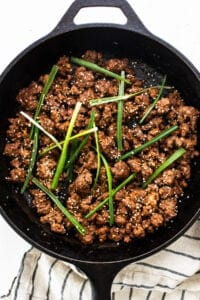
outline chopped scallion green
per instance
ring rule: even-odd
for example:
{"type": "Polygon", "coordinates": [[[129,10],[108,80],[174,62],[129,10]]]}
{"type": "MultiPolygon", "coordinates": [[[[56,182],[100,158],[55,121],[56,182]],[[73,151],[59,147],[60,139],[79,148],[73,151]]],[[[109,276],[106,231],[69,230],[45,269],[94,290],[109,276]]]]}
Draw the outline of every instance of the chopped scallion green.
{"type": "Polygon", "coordinates": [[[97,132],[98,128],[95,126],[89,129],[87,129],[76,134],[70,137],[70,141],[71,140],[77,139],[83,136],[88,135],[92,133],[97,132]]]}
{"type": "Polygon", "coordinates": [[[139,122],[139,124],[142,124],[143,122],[151,112],[156,105],[162,95],[166,80],[166,75],[165,75],[161,84],[161,86],[158,94],[154,101],[152,102],[148,108],[139,122]]]}
{"type": "Polygon", "coordinates": [[[36,121],[27,114],[25,112],[21,111],[20,113],[27,119],[36,127],[39,129],[53,141],[56,145],[56,147],[57,147],[61,150],[62,148],[60,144],[56,138],[46,130],[36,121]]]}
{"type": "Polygon", "coordinates": [[[27,171],[25,180],[21,189],[21,193],[23,194],[25,192],[30,180],[35,165],[38,149],[39,133],[39,132],[38,128],[35,128],[34,132],[33,143],[31,156],[29,166],[27,171]]]}
{"type": "Polygon", "coordinates": [[[121,156],[117,159],[117,161],[126,159],[127,158],[138,153],[160,140],[166,137],[174,131],[178,129],[178,127],[179,126],[175,125],[168,128],[166,129],[156,136],[150,140],[146,142],[140,146],[139,146],[133,150],[130,151],[121,156]]]}
{"type": "Polygon", "coordinates": [[[84,235],[86,232],[85,228],[81,225],[67,209],[67,208],[63,206],[63,205],[60,201],[57,196],[56,196],[47,188],[36,178],[32,178],[32,182],[47,195],[49,196],[49,197],[61,211],[74,226],[78,232],[84,235]]]}
{"type": "Polygon", "coordinates": [[[147,180],[143,183],[142,188],[145,188],[156,178],[167,168],[174,162],[178,159],[184,154],[186,153],[186,150],[184,148],[180,148],[177,150],[166,160],[153,172],[147,180]]]}
{"type": "MultiPolygon", "coordinates": [[[[116,196],[114,195],[123,188],[124,188],[126,184],[127,184],[136,177],[136,173],[131,174],[129,177],[128,177],[121,183],[112,191],[112,196],[116,196]]],[[[103,208],[104,205],[109,201],[109,197],[106,198],[101,202],[93,209],[87,214],[85,216],[86,219],[90,218],[92,215],[102,208],[103,208]]]]}
{"type": "MultiPolygon", "coordinates": [[[[77,139],[86,135],[88,135],[98,130],[98,128],[96,127],[92,127],[94,128],[87,129],[83,131],[79,132],[79,133],[72,136],[71,136],[69,140],[71,141],[77,139]]],[[[52,144],[54,145],[49,146],[44,149],[43,150],[40,154],[40,156],[42,156],[52,150],[58,147],[57,144],[52,144]]],[[[62,146],[64,143],[64,141],[59,142],[60,145],[62,146]]]]}
{"type": "Polygon", "coordinates": [[[65,139],[61,153],[57,166],[53,179],[51,186],[52,189],[56,189],[58,185],[59,179],[62,173],[65,166],[66,161],[68,153],[68,148],[70,140],[71,135],[77,118],[79,112],[82,104],[81,102],[77,102],[75,107],[70,121],[69,126],[67,130],[65,139]]]}
{"type": "MultiPolygon", "coordinates": [[[[74,152],[69,158],[69,159],[66,164],[65,169],[69,168],[69,167],[73,166],[73,165],[79,154],[83,148],[87,143],[89,138],[89,134],[85,136],[79,145],[74,152]]],[[[88,126],[87,125],[87,129],[91,129],[94,123],[95,114],[94,110],[91,114],[88,126]]]]}
{"type": "MultiPolygon", "coordinates": [[[[34,120],[37,120],[38,117],[42,106],[45,98],[54,80],[58,70],[58,66],[54,65],[51,70],[49,74],[48,78],[42,90],[38,103],[34,116],[34,120]]],[[[30,133],[30,137],[33,138],[34,125],[32,125],[30,133]]]]}
{"type": "Polygon", "coordinates": [[[102,160],[106,171],[108,184],[108,196],[109,194],[108,198],[109,200],[108,199],[109,207],[109,223],[111,227],[114,223],[114,216],[113,199],[112,182],[112,176],[111,172],[110,167],[105,157],[101,154],[100,155],[102,160]]]}
{"type": "MultiPolygon", "coordinates": [[[[127,100],[134,97],[142,94],[149,91],[150,89],[155,88],[159,88],[162,86],[150,86],[152,87],[145,88],[139,91],[132,94],[127,94],[120,96],[119,95],[117,96],[106,97],[102,98],[98,98],[90,100],[90,106],[93,106],[105,104],[122,100],[127,100]]],[[[172,88],[168,86],[164,86],[163,89],[170,89],[172,88]]]]}
{"type": "MultiPolygon", "coordinates": [[[[122,151],[123,149],[123,136],[122,129],[123,111],[123,104],[124,104],[123,100],[120,100],[116,103],[118,103],[117,114],[117,143],[118,151],[122,151]]],[[[120,81],[119,88],[118,96],[123,96],[124,94],[124,81],[120,81]]],[[[125,73],[123,70],[120,75],[124,78],[125,77],[125,73]]]]}
{"type": "MultiPolygon", "coordinates": [[[[71,183],[73,181],[74,175],[74,168],[73,164],[72,164],[68,166],[66,170],[67,179],[67,183],[71,183]]],[[[70,150],[69,157],[71,157],[76,150],[78,146],[79,142],[79,140],[78,139],[74,139],[74,141],[73,139],[70,146],[70,150]]]]}
{"type": "Polygon", "coordinates": [[[80,65],[85,67],[91,70],[99,73],[103,73],[105,75],[116,79],[121,81],[122,80],[129,84],[130,84],[130,81],[124,78],[123,78],[119,75],[104,68],[94,63],[87,61],[83,59],[72,56],[71,57],[71,61],[72,63],[80,65]]]}
{"type": "MultiPolygon", "coordinates": [[[[91,190],[92,192],[95,188],[97,184],[99,178],[101,166],[101,154],[100,147],[99,143],[98,134],[96,131],[94,134],[96,147],[97,157],[97,167],[96,174],[93,185],[91,190]]],[[[95,123],[94,121],[94,125],[95,127],[95,123]]]]}

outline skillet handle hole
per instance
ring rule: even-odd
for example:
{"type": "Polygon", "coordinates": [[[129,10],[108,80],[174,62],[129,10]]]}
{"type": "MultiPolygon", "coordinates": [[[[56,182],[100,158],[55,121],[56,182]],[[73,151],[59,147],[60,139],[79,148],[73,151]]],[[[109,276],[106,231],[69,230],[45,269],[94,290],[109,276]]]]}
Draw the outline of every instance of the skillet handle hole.
{"type": "Polygon", "coordinates": [[[120,8],[114,7],[88,7],[86,8],[81,8],[78,12],[73,21],[77,25],[79,25],[91,23],[112,23],[116,24],[125,25],[127,22],[127,18],[124,14],[120,8]]]}

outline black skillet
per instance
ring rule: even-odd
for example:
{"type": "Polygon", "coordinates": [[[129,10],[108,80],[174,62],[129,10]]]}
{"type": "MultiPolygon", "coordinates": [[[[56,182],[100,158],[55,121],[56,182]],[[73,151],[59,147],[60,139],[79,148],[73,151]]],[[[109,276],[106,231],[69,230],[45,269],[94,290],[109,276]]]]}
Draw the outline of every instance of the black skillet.
{"type": "Polygon", "coordinates": [[[128,57],[135,63],[139,77],[148,76],[149,71],[154,73],[154,80],[158,81],[163,74],[167,74],[170,83],[175,85],[180,91],[182,96],[189,105],[194,105],[200,109],[200,78],[199,74],[192,64],[181,54],[168,44],[151,34],[144,26],[127,2],[123,0],[77,0],[70,7],[55,29],[49,34],[26,49],[9,65],[0,78],[0,109],[1,123],[0,136],[1,140],[0,147],[0,188],[1,192],[0,203],[1,212],[3,216],[15,231],[31,244],[42,251],[57,258],[74,264],[83,270],[91,280],[93,299],[104,300],[110,299],[110,288],[113,280],[118,271],[128,264],[142,259],[162,249],[174,241],[183,234],[196,219],[200,211],[200,203],[198,199],[200,192],[200,160],[198,159],[192,164],[192,179],[187,190],[178,205],[178,214],[175,220],[151,235],[147,235],[144,239],[138,240],[128,245],[118,245],[109,243],[98,245],[85,246],[71,237],[66,237],[50,232],[48,226],[42,225],[32,209],[29,196],[23,197],[19,195],[17,187],[6,182],[5,177],[8,173],[8,162],[2,153],[5,143],[5,131],[8,124],[7,118],[13,115],[16,108],[15,97],[19,89],[29,84],[33,79],[37,79],[39,75],[49,70],[57,60],[60,55],[67,54],[79,55],[88,49],[95,49],[113,57],[128,57]],[[89,24],[77,26],[73,21],[81,7],[104,6],[120,8],[127,18],[127,23],[123,25],[105,24],[89,24]]]}

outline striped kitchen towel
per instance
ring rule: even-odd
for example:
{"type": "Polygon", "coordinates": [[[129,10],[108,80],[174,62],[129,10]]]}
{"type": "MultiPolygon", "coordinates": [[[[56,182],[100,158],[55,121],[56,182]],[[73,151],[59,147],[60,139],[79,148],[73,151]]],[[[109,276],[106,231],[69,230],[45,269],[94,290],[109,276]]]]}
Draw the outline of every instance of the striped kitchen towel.
{"type": "MultiPolygon", "coordinates": [[[[133,299],[140,300],[200,300],[200,218],[184,235],[171,245],[165,249],[150,257],[135,263],[130,264],[117,275],[112,286],[112,300],[129,300],[133,299]]],[[[0,298],[6,300],[87,300],[91,299],[91,293],[89,280],[72,265],[49,256],[41,252],[34,248],[32,248],[24,254],[19,272],[13,281],[12,285],[8,294],[0,297],[0,298]]]]}

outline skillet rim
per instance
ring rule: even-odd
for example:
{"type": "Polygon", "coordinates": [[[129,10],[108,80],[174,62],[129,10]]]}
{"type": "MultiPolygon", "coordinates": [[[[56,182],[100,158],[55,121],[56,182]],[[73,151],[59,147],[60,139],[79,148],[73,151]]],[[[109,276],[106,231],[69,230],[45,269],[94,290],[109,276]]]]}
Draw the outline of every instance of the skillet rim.
{"type": "MultiPolygon", "coordinates": [[[[123,26],[114,24],[86,24],[88,25],[83,25],[73,30],[69,30],[62,33],[56,33],[56,35],[54,31],[46,36],[36,41],[29,46],[25,49],[18,55],[11,62],[3,72],[0,77],[0,88],[2,82],[7,75],[20,60],[27,54],[43,43],[49,40],[58,36],[66,34],[69,32],[78,31],[81,29],[97,28],[120,29],[127,30],[151,39],[171,51],[173,55],[178,56],[181,61],[187,66],[200,83],[200,74],[191,62],[180,52],[172,46],[166,42],[155,36],[151,34],[138,33],[133,29],[128,29],[123,26]]],[[[200,206],[198,211],[194,214],[188,223],[182,228],[171,238],[167,240],[159,246],[144,254],[139,255],[135,257],[131,257],[123,259],[116,261],[93,261],[77,259],[70,257],[66,257],[44,247],[34,240],[32,239],[24,232],[10,219],[1,205],[0,206],[0,212],[4,218],[8,223],[14,230],[16,232],[27,241],[33,245],[37,248],[50,255],[63,260],[73,262],[81,262],[89,264],[95,264],[93,263],[103,264],[118,263],[127,262],[131,262],[142,259],[151,255],[159,251],[167,246],[179,238],[193,224],[200,214],[200,206]]]]}

